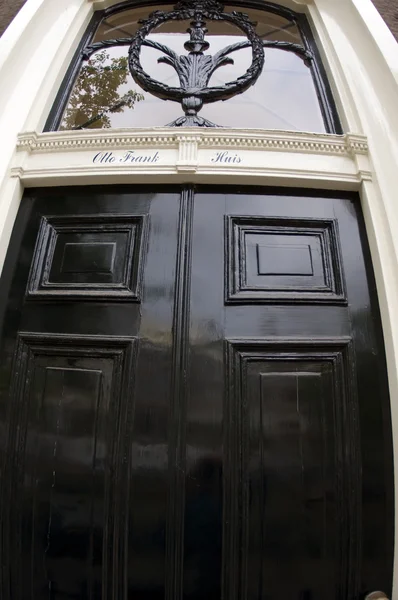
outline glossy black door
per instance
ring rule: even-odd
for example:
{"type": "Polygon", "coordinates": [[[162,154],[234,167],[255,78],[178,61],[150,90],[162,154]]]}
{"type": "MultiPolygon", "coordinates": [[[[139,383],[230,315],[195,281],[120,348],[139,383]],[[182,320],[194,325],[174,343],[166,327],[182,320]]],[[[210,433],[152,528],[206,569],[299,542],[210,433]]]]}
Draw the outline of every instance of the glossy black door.
{"type": "MultiPolygon", "coordinates": [[[[221,565],[225,598],[323,600],[358,598],[366,590],[391,588],[392,536],[390,428],[383,350],[370,265],[357,198],[304,193],[299,196],[292,194],[205,190],[195,195],[193,226],[191,307],[189,337],[191,358],[186,429],[188,446],[186,472],[197,469],[198,460],[223,465],[223,549],[211,563],[221,565]]],[[[200,542],[192,551],[185,550],[185,574],[188,582],[194,571],[209,585],[200,542]]],[[[213,591],[216,597],[217,576],[214,571],[213,591]]],[[[187,509],[191,481],[187,479],[187,509]]],[[[213,531],[210,511],[208,526],[213,531]]],[[[217,495],[215,483],[210,494],[217,495]]]]}
{"type": "Polygon", "coordinates": [[[38,190],[26,194],[15,227],[2,282],[3,315],[1,398],[2,447],[2,596],[5,600],[84,599],[243,599],[352,600],[375,588],[391,592],[393,514],[389,405],[381,333],[367,248],[356,197],[249,190],[111,188],[38,190]]]}

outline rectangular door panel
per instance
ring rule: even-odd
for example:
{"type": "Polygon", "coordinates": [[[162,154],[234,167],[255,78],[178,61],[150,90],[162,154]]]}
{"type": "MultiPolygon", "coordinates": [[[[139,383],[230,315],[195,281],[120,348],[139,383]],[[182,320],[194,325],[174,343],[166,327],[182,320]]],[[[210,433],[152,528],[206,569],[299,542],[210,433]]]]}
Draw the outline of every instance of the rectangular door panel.
{"type": "Polygon", "coordinates": [[[42,216],[42,218],[28,285],[28,294],[30,298],[40,297],[44,300],[77,299],[85,300],[92,299],[114,299],[139,300],[143,256],[142,244],[146,227],[145,217],[139,216],[103,214],[99,215],[42,216]]]}
{"type": "Polygon", "coordinates": [[[224,449],[224,541],[228,550],[224,564],[224,584],[229,598],[296,597],[298,588],[304,597],[335,598],[337,589],[343,599],[353,597],[353,590],[348,588],[353,573],[359,572],[358,540],[360,520],[358,509],[361,493],[360,462],[357,450],[359,442],[357,400],[350,373],[353,358],[351,340],[315,340],[310,343],[275,340],[227,341],[227,396],[225,410],[224,449]],[[342,542],[348,528],[351,536],[346,547],[342,542]]]}
{"type": "Polygon", "coordinates": [[[337,222],[333,219],[305,219],[229,216],[225,219],[227,259],[227,302],[250,303],[311,303],[346,304],[337,222]]]}
{"type": "Polygon", "coordinates": [[[132,391],[134,384],[134,340],[81,336],[77,338],[20,333],[13,371],[11,422],[17,424],[8,449],[8,497],[11,501],[3,514],[6,523],[12,524],[8,556],[10,572],[14,573],[11,582],[16,598],[39,598],[47,594],[57,597],[86,595],[95,598],[109,598],[119,586],[127,533],[126,509],[125,504],[128,488],[128,466],[125,461],[128,451],[125,445],[130,435],[128,426],[133,408],[132,391]]]}

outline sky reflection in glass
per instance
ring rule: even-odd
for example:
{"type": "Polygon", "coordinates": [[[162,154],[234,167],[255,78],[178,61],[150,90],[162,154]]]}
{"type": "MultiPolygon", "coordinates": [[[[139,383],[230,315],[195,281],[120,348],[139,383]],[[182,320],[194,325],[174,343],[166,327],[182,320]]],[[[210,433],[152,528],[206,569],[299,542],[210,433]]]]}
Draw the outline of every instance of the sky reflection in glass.
{"type": "MultiPolygon", "coordinates": [[[[310,70],[299,57],[292,53],[277,49],[265,49],[265,66],[259,79],[249,90],[226,101],[205,105],[199,115],[223,127],[273,129],[324,132],[325,127],[318,99],[310,70]]],[[[121,99],[130,89],[140,93],[143,98],[131,107],[125,107],[118,112],[107,112],[108,122],[112,128],[132,128],[162,126],[166,125],[183,114],[182,108],[178,102],[164,101],[142,90],[133,80],[126,65],[125,69],[126,81],[116,89],[121,99]]],[[[302,43],[295,25],[282,18],[263,11],[245,10],[253,20],[258,21],[257,30],[263,38],[302,43]]],[[[101,25],[93,41],[131,36],[137,29],[137,22],[150,12],[147,7],[114,15],[113,20],[101,25]]],[[[166,45],[178,53],[185,53],[184,43],[189,37],[186,31],[189,21],[166,23],[148,38],[166,45]]],[[[171,66],[156,63],[161,53],[155,49],[142,47],[141,59],[143,67],[154,78],[171,86],[179,86],[178,78],[171,66]]],[[[235,64],[223,67],[215,72],[209,86],[222,84],[235,79],[244,73],[251,64],[251,50],[247,48],[231,54],[235,64]]],[[[247,40],[238,30],[225,23],[208,22],[210,48],[207,52],[212,54],[232,43],[247,40]]],[[[69,117],[67,127],[83,126],[94,115],[90,113],[90,94],[102,95],[106,90],[100,86],[88,93],[82,92],[82,77],[78,77],[74,89],[80,96],[80,105],[75,117],[69,117]]],[[[113,65],[118,58],[127,56],[128,46],[107,48],[104,65],[113,65]]],[[[101,121],[95,121],[88,126],[95,129],[102,126],[101,121]]],[[[61,124],[61,129],[67,128],[65,118],[61,124]]],[[[87,64],[93,64],[94,54],[87,64]]],[[[111,108],[104,103],[104,110],[111,108]]]]}

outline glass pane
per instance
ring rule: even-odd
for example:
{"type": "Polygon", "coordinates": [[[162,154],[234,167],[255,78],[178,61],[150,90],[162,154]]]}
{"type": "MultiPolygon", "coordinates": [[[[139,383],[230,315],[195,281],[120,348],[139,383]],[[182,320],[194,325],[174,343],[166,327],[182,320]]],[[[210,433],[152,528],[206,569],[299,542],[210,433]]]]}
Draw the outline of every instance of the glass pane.
{"type": "MultiPolygon", "coordinates": [[[[92,43],[107,40],[128,37],[132,37],[140,26],[139,21],[148,18],[149,14],[156,10],[161,10],[167,12],[173,10],[173,4],[167,5],[142,7],[120,12],[103,19],[97,30],[92,43]]],[[[173,32],[181,30],[172,23],[170,28],[173,32]]]]}
{"type": "MultiPolygon", "coordinates": [[[[140,26],[138,21],[148,18],[149,14],[157,10],[167,12],[173,9],[174,4],[169,4],[147,7],[142,7],[120,12],[110,16],[103,20],[97,30],[92,43],[123,37],[129,37],[133,35],[140,26]]],[[[283,17],[265,11],[246,8],[247,7],[225,6],[225,12],[240,11],[248,14],[251,20],[257,23],[257,33],[265,40],[274,40],[287,41],[295,43],[301,43],[301,39],[300,34],[295,23],[288,20],[283,17]]],[[[175,33],[185,32],[185,28],[181,25],[182,21],[178,22],[168,22],[161,27],[164,33],[175,33]]],[[[213,36],[223,32],[228,26],[228,24],[221,22],[208,22],[207,26],[213,36]]],[[[239,35],[231,26],[232,35],[239,35]]]]}
{"type": "MultiPolygon", "coordinates": [[[[298,55],[278,49],[265,49],[265,66],[256,84],[243,93],[226,101],[205,105],[199,114],[219,126],[237,128],[252,128],[294,130],[324,132],[325,127],[310,70],[298,55]]],[[[128,69],[128,46],[99,49],[83,66],[72,93],[61,124],[61,129],[86,128],[152,127],[166,125],[184,114],[179,102],[164,101],[142,90],[134,81],[128,69]]],[[[109,17],[102,22],[92,43],[123,37],[131,37],[140,26],[139,22],[154,10],[171,10],[173,5],[159,7],[155,6],[124,11],[109,17]]],[[[296,25],[284,18],[265,11],[241,8],[257,25],[257,31],[264,40],[289,42],[303,44],[296,25]]],[[[190,21],[173,21],[164,24],[147,38],[167,46],[179,54],[187,54],[183,44],[190,38],[187,32],[190,21]]],[[[206,54],[213,54],[231,44],[247,40],[239,29],[223,21],[208,21],[206,38],[211,45],[206,54]]],[[[152,48],[142,47],[141,62],[145,71],[155,79],[173,87],[179,87],[178,75],[171,66],[157,62],[163,53],[152,48]]],[[[243,75],[250,65],[252,56],[250,47],[230,54],[235,63],[220,68],[212,76],[209,86],[222,85],[243,75]]],[[[239,9],[235,6],[226,6],[226,13],[239,9]]]]}

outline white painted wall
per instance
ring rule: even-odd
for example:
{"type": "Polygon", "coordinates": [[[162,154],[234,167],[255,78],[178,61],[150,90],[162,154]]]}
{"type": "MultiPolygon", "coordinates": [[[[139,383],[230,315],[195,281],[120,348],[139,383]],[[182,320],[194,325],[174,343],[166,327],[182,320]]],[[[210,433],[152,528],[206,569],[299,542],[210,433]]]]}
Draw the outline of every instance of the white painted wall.
{"type": "MultiPolygon", "coordinates": [[[[142,181],[150,173],[151,181],[207,181],[222,182],[241,181],[268,184],[283,181],[284,185],[320,186],[338,189],[359,189],[376,275],[386,347],[393,425],[396,481],[398,477],[398,199],[397,191],[398,159],[398,45],[370,0],[280,0],[280,4],[308,14],[333,88],[345,132],[353,134],[341,140],[335,136],[308,137],[312,146],[300,145],[301,135],[275,132],[273,144],[266,132],[256,132],[258,169],[243,165],[238,169],[223,168],[217,171],[209,164],[203,149],[204,138],[186,130],[170,139],[170,130],[136,131],[135,144],[150,150],[165,142],[163,169],[129,167],[125,169],[97,169],[91,162],[93,149],[100,148],[104,133],[70,133],[40,134],[65,72],[94,10],[115,4],[117,0],[28,0],[0,41],[0,128],[1,134],[0,167],[0,269],[3,263],[24,186],[35,185],[64,185],[80,183],[142,181]],[[22,136],[17,150],[18,133],[32,132],[22,136]],[[325,151],[324,144],[336,145],[325,151]],[[336,148],[342,140],[341,152],[336,148]]],[[[107,144],[116,150],[135,135],[130,131],[107,132],[107,144]]],[[[398,552],[396,552],[393,600],[398,600],[398,552]]],[[[242,132],[228,131],[229,144],[242,132]]],[[[227,132],[220,130],[211,134],[220,140],[227,132]]],[[[208,148],[219,147],[225,140],[211,142],[208,148]]],[[[254,132],[243,133],[248,141],[254,132]]],[[[398,516],[398,493],[395,512],[398,516]]]]}

